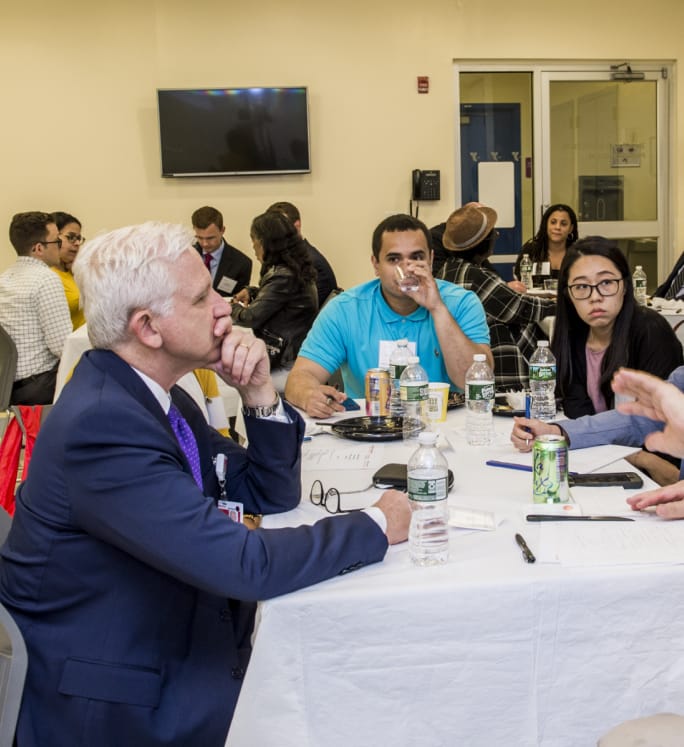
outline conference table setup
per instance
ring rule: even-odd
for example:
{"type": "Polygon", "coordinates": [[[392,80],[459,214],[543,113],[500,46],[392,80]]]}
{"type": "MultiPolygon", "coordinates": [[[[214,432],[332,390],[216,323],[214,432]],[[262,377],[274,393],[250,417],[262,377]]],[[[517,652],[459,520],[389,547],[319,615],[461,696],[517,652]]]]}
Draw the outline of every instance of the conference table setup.
{"type": "MultiPolygon", "coordinates": [[[[410,562],[407,543],[389,547],[385,561],[259,604],[252,656],[226,744],[235,747],[247,744],[307,747],[363,745],[570,747],[593,744],[612,727],[628,719],[660,712],[681,712],[684,701],[684,522],[666,522],[652,513],[633,513],[624,499],[635,492],[618,487],[572,487],[570,504],[548,505],[532,503],[532,454],[519,454],[510,443],[511,417],[495,416],[493,444],[482,448],[467,445],[464,406],[450,411],[445,422],[432,425],[455,480],[450,493],[450,556],[445,566],[417,567],[410,562]],[[537,562],[528,562],[514,535],[521,534],[537,562]],[[527,521],[531,513],[555,520],[527,521]],[[612,520],[578,519],[578,515],[612,520]]],[[[386,463],[405,463],[418,445],[413,441],[352,440],[333,433],[329,423],[359,415],[359,411],[342,414],[320,425],[308,420],[302,460],[302,501],[294,511],[263,518],[264,528],[310,524],[331,514],[308,498],[314,481],[339,490],[342,509],[369,507],[383,492],[371,486],[374,473],[386,463]]],[[[569,470],[577,472],[635,471],[624,459],[634,448],[605,446],[569,452],[569,470]]],[[[644,489],[656,486],[643,475],[644,489]]]]}

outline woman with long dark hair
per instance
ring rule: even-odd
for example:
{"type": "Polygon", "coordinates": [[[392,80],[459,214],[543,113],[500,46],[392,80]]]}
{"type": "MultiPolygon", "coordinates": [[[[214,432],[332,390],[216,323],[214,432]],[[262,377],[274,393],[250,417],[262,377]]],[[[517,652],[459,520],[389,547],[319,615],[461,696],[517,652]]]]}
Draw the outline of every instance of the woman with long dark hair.
{"type": "MultiPolygon", "coordinates": [[[[244,289],[233,298],[232,318],[236,324],[253,328],[255,334],[265,340],[271,360],[272,371],[290,371],[301,345],[313,322],[318,310],[318,301],[315,270],[304,242],[291,221],[282,212],[270,211],[255,217],[251,225],[250,234],[257,259],[262,263],[259,286],[244,289]]],[[[285,376],[281,376],[277,383],[278,388],[284,388],[285,376]]]]}
{"type": "Polygon", "coordinates": [[[521,279],[520,264],[524,254],[528,254],[532,263],[533,282],[535,286],[543,285],[543,278],[557,278],[567,250],[578,238],[577,216],[572,208],[562,203],[552,204],[544,213],[537,232],[534,237],[524,244],[515,263],[514,273],[517,278],[521,279]]]}
{"type": "Polygon", "coordinates": [[[614,397],[610,384],[613,374],[622,366],[644,370],[663,378],[683,362],[682,347],[668,322],[655,311],[638,305],[634,297],[632,278],[626,257],[615,243],[602,237],[589,237],[574,244],[565,256],[559,275],[557,311],[552,347],[557,363],[557,389],[565,415],[572,418],[614,408],[614,397]]]}

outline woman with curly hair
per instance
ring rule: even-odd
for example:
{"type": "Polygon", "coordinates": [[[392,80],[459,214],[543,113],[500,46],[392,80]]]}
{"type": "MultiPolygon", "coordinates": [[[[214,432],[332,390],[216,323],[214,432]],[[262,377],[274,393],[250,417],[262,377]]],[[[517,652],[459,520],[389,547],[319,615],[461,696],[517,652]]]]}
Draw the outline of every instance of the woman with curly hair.
{"type": "Polygon", "coordinates": [[[251,226],[250,233],[256,257],[262,263],[259,286],[244,289],[233,298],[232,318],[236,324],[252,328],[257,336],[263,339],[269,350],[272,372],[284,372],[279,376],[274,376],[274,381],[279,389],[283,389],[287,373],[292,366],[302,343],[313,322],[318,310],[318,301],[315,271],[304,242],[291,221],[282,213],[271,211],[255,217],[251,226]]]}

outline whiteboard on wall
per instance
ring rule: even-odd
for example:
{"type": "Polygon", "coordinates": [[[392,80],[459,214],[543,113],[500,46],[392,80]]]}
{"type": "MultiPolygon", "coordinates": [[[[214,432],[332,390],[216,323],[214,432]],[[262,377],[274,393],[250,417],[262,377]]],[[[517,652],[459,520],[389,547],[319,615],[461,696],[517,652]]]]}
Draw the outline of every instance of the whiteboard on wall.
{"type": "Polygon", "coordinates": [[[496,210],[498,216],[496,225],[500,228],[515,228],[515,200],[514,163],[510,161],[483,161],[478,163],[478,201],[483,204],[496,210]]]}

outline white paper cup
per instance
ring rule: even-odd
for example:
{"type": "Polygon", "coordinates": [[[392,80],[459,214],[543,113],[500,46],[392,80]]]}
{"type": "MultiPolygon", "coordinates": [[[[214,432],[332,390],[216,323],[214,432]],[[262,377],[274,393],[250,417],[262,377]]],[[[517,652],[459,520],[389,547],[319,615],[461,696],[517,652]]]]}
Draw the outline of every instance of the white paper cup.
{"type": "Polygon", "coordinates": [[[429,383],[428,417],[430,421],[434,423],[446,421],[449,392],[449,384],[442,382],[429,383]]]}

